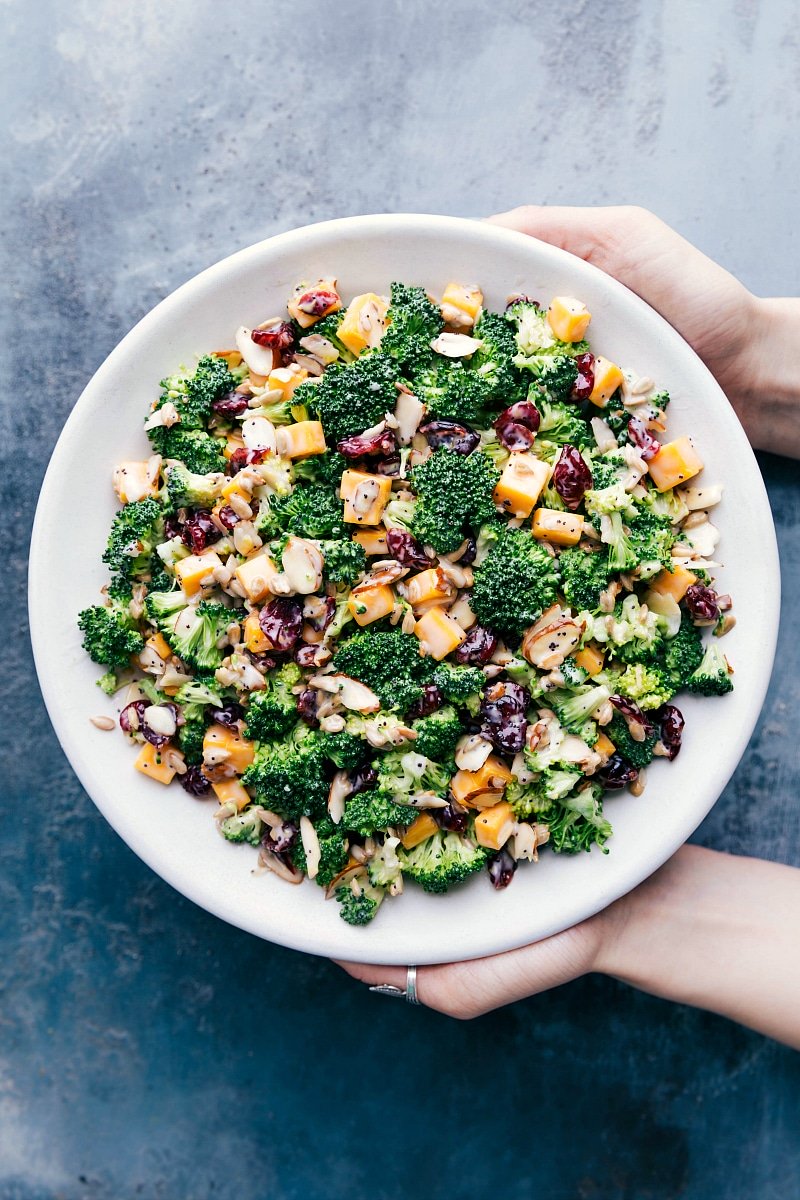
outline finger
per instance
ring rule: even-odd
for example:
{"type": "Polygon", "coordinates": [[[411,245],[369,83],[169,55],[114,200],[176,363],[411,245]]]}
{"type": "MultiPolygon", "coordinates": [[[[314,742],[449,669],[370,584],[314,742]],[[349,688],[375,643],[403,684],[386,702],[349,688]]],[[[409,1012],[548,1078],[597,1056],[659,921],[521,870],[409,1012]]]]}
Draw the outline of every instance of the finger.
{"type": "Polygon", "coordinates": [[[389,984],[405,990],[406,976],[406,968],[402,967],[374,965],[336,960],[332,960],[352,977],[362,982],[370,985],[381,984],[389,984]]]}
{"type": "Polygon", "coordinates": [[[566,250],[610,273],[618,271],[621,265],[622,252],[628,244],[650,237],[658,226],[661,233],[670,232],[653,214],[634,206],[584,207],[527,205],[488,217],[489,222],[535,237],[566,250]]]}

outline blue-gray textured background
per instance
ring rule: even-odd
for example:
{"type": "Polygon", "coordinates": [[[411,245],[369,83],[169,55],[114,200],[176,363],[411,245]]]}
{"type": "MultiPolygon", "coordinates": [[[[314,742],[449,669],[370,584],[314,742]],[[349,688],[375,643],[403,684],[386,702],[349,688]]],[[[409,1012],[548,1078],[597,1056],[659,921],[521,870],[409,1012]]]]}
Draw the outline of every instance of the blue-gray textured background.
{"type": "MultiPolygon", "coordinates": [[[[645,203],[763,294],[797,293],[800,9],[790,0],[500,2],[472,0],[450,7],[409,0],[229,4],[110,0],[3,0],[3,277],[11,300],[4,314],[3,556],[9,566],[2,685],[7,721],[2,740],[4,797],[0,885],[0,1198],[126,1200],[130,1197],[478,1198],[764,1200],[800,1195],[800,1060],[788,1051],[718,1019],[593,978],[466,1025],[370,996],[328,964],[261,943],[196,909],[153,876],[103,822],[74,779],[41,706],[28,649],[24,589],[28,534],[40,479],[66,413],[105,355],[144,311],[199,269],[245,244],[304,222],[351,213],[414,210],[479,216],[524,201],[645,203]]],[[[798,640],[786,613],[768,708],[739,771],[697,837],[708,845],[800,864],[797,749],[798,640]]],[[[799,582],[797,496],[791,463],[761,459],[778,522],[787,607],[799,582]]]]}

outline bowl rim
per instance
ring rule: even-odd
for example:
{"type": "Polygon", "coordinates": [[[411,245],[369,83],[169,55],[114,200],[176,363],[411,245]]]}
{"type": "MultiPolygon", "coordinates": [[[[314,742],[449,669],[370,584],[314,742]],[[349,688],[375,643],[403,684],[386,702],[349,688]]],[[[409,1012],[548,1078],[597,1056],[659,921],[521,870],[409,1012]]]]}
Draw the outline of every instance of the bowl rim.
{"type": "MultiPolygon", "coordinates": [[[[438,230],[482,237],[518,246],[524,254],[533,241],[541,257],[556,267],[565,260],[595,279],[612,300],[620,298],[656,322],[671,352],[695,358],[695,367],[705,373],[708,388],[726,400],[716,379],[675,328],[630,289],[592,264],[556,246],[508,228],[469,218],[419,213],[386,213],[338,218],[299,227],[246,246],[197,273],[161,300],[119,341],[87,383],[67,417],[43,478],[31,534],[28,581],[28,607],[32,648],[38,680],[50,720],[69,763],[96,807],[131,849],[164,880],[201,907],[233,925],[278,944],[323,956],[345,956],[361,962],[375,961],[374,949],[365,942],[363,951],[349,943],[343,952],[327,932],[314,927],[264,932],[263,921],[237,910],[220,895],[207,895],[202,881],[179,870],[178,856],[159,855],[151,843],[131,833],[116,805],[109,801],[81,748],[68,735],[56,697],[56,676],[47,670],[46,617],[40,584],[44,574],[43,551],[48,502],[72,429],[95,402],[94,398],[132,343],[139,341],[194,293],[201,291],[261,254],[284,250],[333,235],[397,233],[399,229],[429,233],[438,230]]],[[[538,934],[538,941],[587,918],[628,892],[659,868],[693,833],[717,801],[739,763],[761,713],[770,678],[777,641],[780,606],[780,574],[777,542],[766,490],[748,440],[731,407],[729,433],[752,463],[761,488],[755,503],[764,510],[766,542],[762,548],[764,565],[771,581],[764,597],[765,634],[748,716],[737,729],[741,753],[732,756],[717,793],[669,836],[615,869],[613,882],[594,890],[591,905],[577,888],[572,904],[564,903],[563,918],[538,934]]],[[[476,941],[466,953],[455,947],[451,961],[465,960],[516,948],[532,939],[500,936],[476,941]]],[[[393,955],[382,948],[381,962],[408,962],[408,952],[393,955]]],[[[442,955],[421,950],[417,963],[442,962],[442,955]]]]}

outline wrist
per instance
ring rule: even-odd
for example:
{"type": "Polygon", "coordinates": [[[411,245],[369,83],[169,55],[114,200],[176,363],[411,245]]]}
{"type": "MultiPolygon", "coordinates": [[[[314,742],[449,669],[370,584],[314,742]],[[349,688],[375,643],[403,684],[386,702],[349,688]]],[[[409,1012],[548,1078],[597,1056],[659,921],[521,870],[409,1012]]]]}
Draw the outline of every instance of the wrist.
{"type": "Polygon", "coordinates": [[[732,399],[753,445],[757,448],[779,454],[797,457],[800,453],[800,433],[798,429],[800,410],[800,387],[795,370],[792,351],[800,335],[800,300],[791,298],[753,298],[751,333],[742,356],[741,383],[732,399]]]}

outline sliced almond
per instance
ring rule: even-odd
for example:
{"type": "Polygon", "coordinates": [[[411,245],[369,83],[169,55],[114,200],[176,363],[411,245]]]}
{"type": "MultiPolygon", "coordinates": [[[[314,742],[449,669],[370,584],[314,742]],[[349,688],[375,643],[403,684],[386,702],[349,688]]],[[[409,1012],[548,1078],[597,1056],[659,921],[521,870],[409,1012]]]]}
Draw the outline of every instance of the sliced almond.
{"type": "Polygon", "coordinates": [[[244,421],[242,425],[242,436],[245,446],[249,449],[265,449],[275,452],[276,448],[276,430],[272,423],[263,416],[255,416],[244,421]]]}
{"type": "Polygon", "coordinates": [[[281,560],[284,574],[292,590],[297,594],[306,595],[316,592],[321,587],[324,562],[322,553],[314,543],[306,539],[290,537],[283,551],[281,560]]]}
{"type": "Polygon", "coordinates": [[[480,339],[461,333],[442,333],[430,343],[431,347],[436,353],[449,358],[459,358],[470,357],[481,347],[482,343],[480,339]]]}
{"type": "Polygon", "coordinates": [[[492,745],[478,734],[473,734],[461,738],[457,744],[455,754],[455,762],[458,768],[470,772],[479,770],[484,764],[492,751],[492,745]]]}
{"type": "Polygon", "coordinates": [[[406,391],[399,393],[394,412],[397,441],[402,445],[408,445],[416,433],[425,411],[425,406],[417,397],[406,391]]]}

